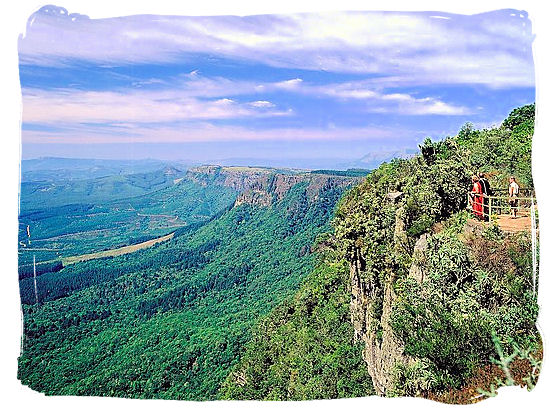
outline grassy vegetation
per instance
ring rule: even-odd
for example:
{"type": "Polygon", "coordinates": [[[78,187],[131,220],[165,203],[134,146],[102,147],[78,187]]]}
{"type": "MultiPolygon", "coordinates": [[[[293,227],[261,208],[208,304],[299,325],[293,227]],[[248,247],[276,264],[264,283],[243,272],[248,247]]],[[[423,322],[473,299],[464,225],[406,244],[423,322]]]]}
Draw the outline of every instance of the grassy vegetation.
{"type": "MultiPolygon", "coordinates": [[[[102,203],[52,205],[30,210],[22,207],[19,219],[20,265],[31,264],[33,255],[40,261],[57,259],[117,248],[133,244],[140,240],[147,240],[166,235],[188,225],[209,220],[214,215],[231,205],[237,195],[236,191],[226,187],[214,185],[202,186],[187,180],[182,180],[176,184],[170,182],[170,186],[141,195],[115,199],[105,197],[102,203]],[[30,225],[31,245],[28,244],[26,225],[30,225]]],[[[88,199],[84,193],[80,198],[85,203],[88,199]]],[[[84,184],[93,184],[93,180],[84,180],[84,184]]]]}
{"type": "Polygon", "coordinates": [[[494,233],[460,235],[456,233],[456,223],[463,225],[464,217],[455,217],[438,233],[429,238],[426,256],[427,282],[422,284],[410,277],[401,277],[395,284],[398,300],[392,311],[392,326],[396,334],[404,341],[406,353],[424,363],[423,372],[414,374],[429,382],[429,386],[422,390],[412,388],[408,385],[411,375],[402,375],[393,391],[398,395],[404,394],[413,395],[418,391],[441,391],[460,388],[477,369],[497,357],[493,338],[503,339],[506,350],[511,352],[513,343],[525,350],[538,347],[539,335],[535,327],[538,311],[536,297],[532,285],[532,266],[530,260],[531,241],[527,233],[503,236],[496,229],[494,233]]]}
{"type": "Polygon", "coordinates": [[[174,233],[172,233],[161,237],[152,239],[115,249],[74,256],[65,258],[62,260],[64,266],[80,262],[97,259],[113,257],[135,252],[144,249],[151,247],[157,244],[173,238],[174,233]]]}
{"type": "Polygon", "coordinates": [[[149,193],[173,185],[173,181],[184,173],[171,167],[151,172],[132,174],[123,174],[109,175],[97,178],[60,180],[30,181],[22,181],[21,186],[21,198],[20,203],[22,211],[72,204],[86,204],[103,203],[117,199],[124,199],[149,193]]]}

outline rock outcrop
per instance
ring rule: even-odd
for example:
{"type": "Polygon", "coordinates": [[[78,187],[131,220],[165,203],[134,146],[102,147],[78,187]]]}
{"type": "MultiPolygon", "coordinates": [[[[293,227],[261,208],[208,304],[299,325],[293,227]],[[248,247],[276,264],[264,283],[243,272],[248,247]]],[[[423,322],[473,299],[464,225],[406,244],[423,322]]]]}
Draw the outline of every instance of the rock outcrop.
{"type": "MultiPolygon", "coordinates": [[[[350,311],[356,340],[364,343],[363,358],[367,365],[376,393],[381,396],[391,395],[394,384],[393,374],[396,366],[401,365],[407,366],[414,363],[414,359],[404,354],[404,344],[394,333],[390,323],[391,315],[396,296],[394,289],[395,277],[394,273],[390,271],[384,282],[380,283],[365,270],[365,263],[362,259],[359,249],[356,249],[350,267],[351,293],[350,311]]],[[[396,212],[396,218],[394,234],[394,246],[393,250],[396,256],[409,256],[412,260],[408,275],[421,283],[425,280],[424,256],[427,246],[427,233],[420,236],[413,245],[404,230],[404,224],[402,218],[402,211],[398,208],[396,212]]]]}
{"type": "Polygon", "coordinates": [[[287,169],[281,169],[246,167],[226,167],[209,165],[189,169],[185,177],[189,180],[202,185],[218,185],[232,188],[240,193],[235,202],[235,206],[246,204],[262,206],[268,206],[273,202],[282,199],[294,185],[302,182],[307,183],[306,191],[308,200],[314,200],[318,198],[319,192],[323,189],[331,189],[335,187],[347,187],[357,184],[360,179],[356,177],[339,176],[287,169]]]}

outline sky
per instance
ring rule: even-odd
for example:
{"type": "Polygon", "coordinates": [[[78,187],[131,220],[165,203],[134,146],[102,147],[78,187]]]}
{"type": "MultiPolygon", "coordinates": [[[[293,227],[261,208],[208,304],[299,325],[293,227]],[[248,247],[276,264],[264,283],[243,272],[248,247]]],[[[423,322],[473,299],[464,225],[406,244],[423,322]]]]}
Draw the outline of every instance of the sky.
{"type": "Polygon", "coordinates": [[[535,85],[531,24],[525,11],[503,10],[470,16],[431,12],[347,12],[249,16],[185,17],[144,15],[96,19],[48,5],[30,16],[25,35],[19,38],[19,64],[23,102],[22,125],[22,159],[49,156],[130,159],[153,158],[202,163],[268,165],[314,168],[371,167],[387,157],[410,154],[427,137],[437,140],[455,134],[466,121],[479,128],[497,126],[514,107],[535,102],[535,85]]]}

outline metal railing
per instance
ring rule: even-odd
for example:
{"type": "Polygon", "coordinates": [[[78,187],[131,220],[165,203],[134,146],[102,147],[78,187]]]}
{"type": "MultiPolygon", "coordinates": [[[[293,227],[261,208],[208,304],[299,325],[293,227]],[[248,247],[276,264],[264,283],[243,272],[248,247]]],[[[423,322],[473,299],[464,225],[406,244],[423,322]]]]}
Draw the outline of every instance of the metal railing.
{"type": "MultiPolygon", "coordinates": [[[[514,209],[516,209],[518,213],[523,212],[531,212],[536,207],[536,199],[533,190],[529,189],[521,190],[521,194],[513,198],[507,195],[489,195],[479,194],[472,192],[467,192],[467,208],[477,215],[485,215],[490,218],[493,214],[501,214],[504,212],[510,212],[514,209]],[[473,205],[477,197],[482,197],[481,203],[475,203],[482,206],[482,212],[479,213],[473,209],[473,205]]],[[[507,192],[507,189],[496,189],[492,192],[507,192]]]]}
{"type": "MultiPolygon", "coordinates": [[[[536,212],[537,208],[535,195],[533,189],[522,189],[517,197],[511,197],[508,195],[486,195],[469,192],[467,194],[468,209],[485,220],[487,216],[490,221],[494,212],[501,214],[503,210],[510,211],[515,207],[517,210],[517,215],[524,211],[530,218],[531,243],[532,283],[533,292],[536,293],[538,286],[538,276],[537,272],[538,266],[538,239],[537,216],[536,212]],[[482,212],[481,214],[473,210],[473,204],[476,197],[483,197],[482,203],[477,203],[482,205],[482,212]],[[515,206],[512,207],[511,200],[515,206]]],[[[492,192],[502,192],[508,194],[508,189],[496,189],[492,192]]]]}

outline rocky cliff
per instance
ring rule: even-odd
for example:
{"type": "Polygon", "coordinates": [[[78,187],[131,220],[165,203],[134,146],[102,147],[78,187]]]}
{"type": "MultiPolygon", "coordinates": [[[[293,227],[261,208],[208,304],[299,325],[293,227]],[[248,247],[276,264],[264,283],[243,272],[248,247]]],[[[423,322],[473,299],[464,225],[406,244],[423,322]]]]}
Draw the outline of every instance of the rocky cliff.
{"type": "MultiPolygon", "coordinates": [[[[381,396],[391,395],[395,386],[395,380],[394,371],[397,366],[408,367],[414,363],[414,359],[404,354],[404,342],[394,332],[390,324],[392,311],[396,298],[394,287],[396,280],[396,275],[391,271],[386,275],[386,279],[381,283],[366,271],[365,261],[362,257],[360,248],[355,247],[353,251],[352,261],[350,263],[350,271],[351,293],[350,308],[355,340],[364,343],[363,356],[376,393],[381,396]]],[[[391,205],[397,205],[393,236],[393,243],[390,249],[396,257],[408,257],[412,260],[407,275],[421,284],[425,278],[424,261],[428,234],[421,235],[416,241],[406,235],[403,208],[400,203],[396,203],[401,195],[400,193],[390,193],[386,196],[391,205]]]]}
{"type": "MultiPolygon", "coordinates": [[[[374,170],[358,185],[347,192],[336,208],[332,224],[335,230],[319,237],[319,263],[310,281],[291,302],[272,313],[258,329],[246,354],[226,383],[226,397],[240,399],[324,399],[375,394],[382,396],[421,396],[451,403],[470,403],[481,400],[479,389],[493,391],[509,378],[496,378],[495,361],[505,356],[524,354],[516,381],[532,388],[540,370],[541,341],[535,324],[538,312],[536,278],[533,274],[533,243],[529,234],[504,234],[496,224],[488,223],[478,228],[479,221],[468,219],[466,192],[472,188],[470,175],[480,170],[480,163],[495,174],[490,183],[496,186],[510,174],[519,174],[529,184],[530,155],[519,158],[494,153],[495,146],[510,146],[512,152],[529,152],[533,129],[534,105],[511,113],[514,124],[518,116],[528,116],[521,124],[480,131],[462,130],[458,136],[437,142],[427,140],[420,146],[420,154],[406,160],[395,160],[374,170]]],[[[258,203],[274,190],[267,189],[265,194],[250,195],[258,203]]]]}
{"type": "Polygon", "coordinates": [[[219,185],[231,188],[240,193],[236,200],[235,205],[249,204],[263,206],[268,206],[275,201],[282,199],[295,184],[306,183],[306,191],[308,200],[317,200],[322,189],[332,189],[336,187],[345,188],[357,184],[361,178],[308,172],[289,169],[281,169],[250,167],[227,167],[208,165],[189,169],[185,177],[189,180],[203,185],[210,184],[219,185]]]}

